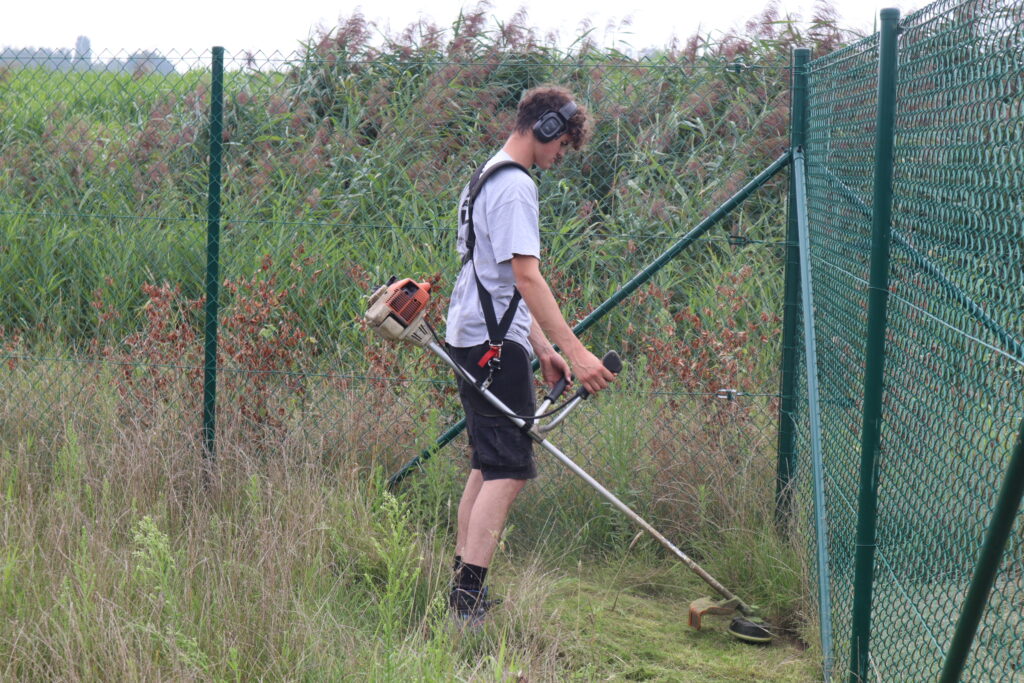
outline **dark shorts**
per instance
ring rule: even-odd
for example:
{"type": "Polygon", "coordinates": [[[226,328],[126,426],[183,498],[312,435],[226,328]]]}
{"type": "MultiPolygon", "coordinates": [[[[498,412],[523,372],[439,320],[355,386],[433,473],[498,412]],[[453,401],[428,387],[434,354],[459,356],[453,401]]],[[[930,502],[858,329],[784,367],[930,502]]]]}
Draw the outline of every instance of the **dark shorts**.
{"type": "MultiPolygon", "coordinates": [[[[457,377],[461,402],[466,414],[468,439],[472,450],[471,467],[481,470],[483,480],[506,479],[531,479],[537,477],[533,459],[533,441],[524,431],[503,415],[482,396],[474,386],[457,377]]],[[[536,411],[531,361],[525,348],[516,342],[506,341],[503,346],[500,371],[496,373],[489,390],[516,414],[533,415],[536,411]]],[[[477,346],[465,348],[448,347],[453,359],[478,379],[486,378],[488,371],[486,367],[480,368],[477,363],[488,347],[485,343],[477,346]]]]}

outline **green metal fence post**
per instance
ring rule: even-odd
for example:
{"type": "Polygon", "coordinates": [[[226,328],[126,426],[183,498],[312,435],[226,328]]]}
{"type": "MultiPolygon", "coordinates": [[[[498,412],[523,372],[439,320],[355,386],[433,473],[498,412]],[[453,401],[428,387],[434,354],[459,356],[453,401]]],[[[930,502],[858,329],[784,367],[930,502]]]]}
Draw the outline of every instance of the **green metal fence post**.
{"type": "Polygon", "coordinates": [[[819,611],[819,630],[821,639],[823,674],[826,681],[831,679],[833,664],[833,643],[830,572],[828,546],[828,530],[824,489],[825,485],[821,434],[820,395],[818,381],[814,302],[809,231],[806,203],[806,190],[804,157],[802,148],[794,148],[793,178],[796,195],[794,206],[798,226],[801,305],[804,331],[805,366],[807,389],[808,417],[813,499],[812,511],[814,518],[819,611]]]}
{"type": "MultiPolygon", "coordinates": [[[[795,467],[795,389],[796,377],[797,321],[799,305],[799,250],[797,233],[796,190],[794,180],[795,166],[791,166],[787,214],[785,284],[781,364],[777,478],[776,483],[776,521],[780,528],[784,527],[790,516],[792,505],[791,483],[795,467]]],[[[792,51],[791,66],[791,150],[803,148],[806,142],[807,88],[806,65],[811,54],[808,48],[797,48],[792,51]]]]}
{"type": "Polygon", "coordinates": [[[947,652],[939,683],[953,683],[959,680],[996,577],[1000,563],[1024,494],[1024,420],[1022,420],[1016,444],[1008,465],[974,573],[956,628],[952,642],[947,652]]]}
{"type": "Polygon", "coordinates": [[[207,263],[205,279],[205,319],[204,323],[205,345],[203,397],[202,438],[204,459],[208,464],[215,458],[215,428],[219,278],[219,257],[222,157],[223,100],[223,47],[214,47],[212,51],[212,72],[209,133],[209,172],[207,214],[207,263]]]}
{"type": "Polygon", "coordinates": [[[850,654],[850,681],[866,681],[869,668],[869,647],[877,515],[878,453],[880,446],[885,344],[889,279],[889,259],[891,236],[892,191],[897,69],[897,36],[900,10],[889,8],[881,11],[873,194],[872,238],[868,303],[868,321],[861,444],[861,456],[850,654]]]}

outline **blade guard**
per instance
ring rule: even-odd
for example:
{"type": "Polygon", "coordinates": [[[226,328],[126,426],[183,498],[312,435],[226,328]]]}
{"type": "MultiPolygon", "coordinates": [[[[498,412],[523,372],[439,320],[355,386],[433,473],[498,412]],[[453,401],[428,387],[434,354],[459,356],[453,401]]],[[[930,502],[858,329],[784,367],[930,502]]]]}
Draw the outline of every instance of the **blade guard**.
{"type": "Polygon", "coordinates": [[[740,603],[739,599],[716,601],[710,598],[701,598],[692,602],[689,607],[689,625],[696,630],[700,630],[702,617],[706,614],[719,615],[732,615],[737,612],[740,603]]]}
{"type": "Polygon", "coordinates": [[[406,341],[421,346],[426,346],[430,338],[430,332],[425,321],[425,314],[429,298],[430,282],[417,283],[410,278],[399,280],[393,278],[388,284],[380,287],[370,297],[368,309],[364,317],[371,329],[380,336],[391,341],[406,341]]]}

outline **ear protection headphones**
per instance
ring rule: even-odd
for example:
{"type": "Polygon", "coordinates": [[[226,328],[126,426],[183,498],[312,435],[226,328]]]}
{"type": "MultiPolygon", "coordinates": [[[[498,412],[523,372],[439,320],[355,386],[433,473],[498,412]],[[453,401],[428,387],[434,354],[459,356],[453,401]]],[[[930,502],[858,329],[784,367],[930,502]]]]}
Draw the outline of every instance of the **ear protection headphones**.
{"type": "Polygon", "coordinates": [[[566,132],[569,120],[578,110],[577,106],[571,99],[557,111],[547,111],[536,121],[533,127],[533,133],[540,142],[546,143],[558,138],[566,132]]]}

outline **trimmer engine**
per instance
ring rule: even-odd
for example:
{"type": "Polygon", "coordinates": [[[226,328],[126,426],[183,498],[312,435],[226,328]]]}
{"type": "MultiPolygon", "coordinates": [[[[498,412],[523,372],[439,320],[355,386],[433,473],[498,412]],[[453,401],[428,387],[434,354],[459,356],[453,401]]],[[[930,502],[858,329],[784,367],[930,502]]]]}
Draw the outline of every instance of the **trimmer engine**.
{"type": "Polygon", "coordinates": [[[406,341],[421,346],[427,346],[431,335],[425,319],[426,308],[429,301],[430,282],[417,283],[410,278],[399,280],[393,276],[387,284],[377,289],[370,297],[368,309],[364,317],[372,330],[383,338],[394,341],[406,341]]]}

